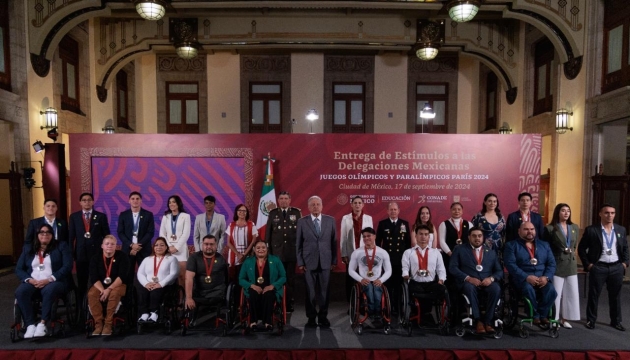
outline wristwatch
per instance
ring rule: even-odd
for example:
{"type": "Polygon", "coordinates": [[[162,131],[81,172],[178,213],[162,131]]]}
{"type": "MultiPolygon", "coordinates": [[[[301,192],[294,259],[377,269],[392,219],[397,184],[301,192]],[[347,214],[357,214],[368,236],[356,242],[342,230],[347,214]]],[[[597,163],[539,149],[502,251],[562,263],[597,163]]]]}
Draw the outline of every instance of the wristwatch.
{"type": "Polygon", "coordinates": [[[492,275],[490,278],[492,283],[493,281],[494,283],[495,279],[492,275]]]}

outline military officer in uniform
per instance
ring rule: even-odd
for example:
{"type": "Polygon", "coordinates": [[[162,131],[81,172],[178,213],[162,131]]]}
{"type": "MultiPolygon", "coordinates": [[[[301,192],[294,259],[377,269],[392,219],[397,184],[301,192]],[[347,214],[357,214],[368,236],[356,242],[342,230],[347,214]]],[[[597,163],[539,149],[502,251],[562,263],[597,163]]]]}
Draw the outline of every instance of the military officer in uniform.
{"type": "MultiPolygon", "coordinates": [[[[388,218],[380,221],[378,225],[376,244],[388,252],[390,259],[393,274],[402,274],[402,260],[403,254],[407,249],[411,248],[411,238],[410,233],[411,229],[408,222],[405,220],[398,218],[399,212],[399,207],[397,203],[393,202],[388,204],[388,218]]],[[[401,277],[397,275],[389,278],[385,284],[392,298],[392,303],[397,304],[401,285],[401,277]]]]}
{"type": "Polygon", "coordinates": [[[270,253],[279,257],[283,264],[286,271],[287,280],[286,284],[287,288],[287,297],[288,301],[287,312],[293,312],[294,299],[293,295],[294,291],[296,260],[296,242],[297,220],[302,217],[300,209],[290,206],[291,198],[289,192],[283,191],[279,194],[278,201],[278,207],[270,211],[266,227],[265,241],[268,243],[270,253]]]}

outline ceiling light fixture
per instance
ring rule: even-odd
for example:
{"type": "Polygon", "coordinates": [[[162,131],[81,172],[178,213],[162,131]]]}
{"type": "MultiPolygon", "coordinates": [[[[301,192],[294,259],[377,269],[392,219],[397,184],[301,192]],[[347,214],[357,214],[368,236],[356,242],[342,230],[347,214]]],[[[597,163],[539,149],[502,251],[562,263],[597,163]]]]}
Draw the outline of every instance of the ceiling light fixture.
{"type": "Polygon", "coordinates": [[[166,2],[162,0],[143,0],[141,1],[135,1],[136,10],[140,16],[144,19],[154,21],[159,20],[165,15],[166,9],[166,2]]]}
{"type": "Polygon", "coordinates": [[[480,1],[470,0],[452,0],[447,5],[449,16],[453,21],[460,23],[469,21],[473,19],[478,12],[480,5],[480,1]]]}

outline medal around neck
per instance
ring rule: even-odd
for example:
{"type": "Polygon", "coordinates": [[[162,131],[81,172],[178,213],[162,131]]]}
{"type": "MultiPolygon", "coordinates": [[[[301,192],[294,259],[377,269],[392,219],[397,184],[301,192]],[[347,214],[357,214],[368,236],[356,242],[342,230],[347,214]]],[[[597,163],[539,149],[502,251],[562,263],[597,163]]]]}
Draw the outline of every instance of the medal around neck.
{"type": "Polygon", "coordinates": [[[172,236],[171,234],[171,239],[174,240],[178,239],[177,238],[177,237],[174,233],[172,236]]]}
{"type": "Polygon", "coordinates": [[[38,264],[38,270],[41,271],[45,270],[45,268],[44,264],[40,264],[39,266],[38,264]]]}
{"type": "Polygon", "coordinates": [[[421,269],[417,271],[419,276],[424,277],[428,276],[428,271],[426,270],[421,269]]]}
{"type": "Polygon", "coordinates": [[[532,258],[530,261],[531,264],[535,266],[536,265],[538,264],[538,260],[536,258],[532,258]]]}
{"type": "Polygon", "coordinates": [[[476,270],[479,272],[483,270],[483,266],[481,265],[476,265],[476,270]]]}
{"type": "Polygon", "coordinates": [[[368,271],[367,274],[368,277],[372,277],[374,276],[374,272],[372,271],[368,271]]]}
{"type": "Polygon", "coordinates": [[[156,283],[160,280],[158,278],[157,276],[153,276],[152,279],[153,282],[156,283]]]}
{"type": "Polygon", "coordinates": [[[606,255],[612,255],[612,249],[606,249],[606,255]]]}
{"type": "Polygon", "coordinates": [[[106,277],[103,282],[107,285],[111,284],[112,282],[112,281],[111,277],[106,277]]]}
{"type": "Polygon", "coordinates": [[[257,282],[260,286],[261,285],[264,283],[264,279],[262,276],[257,278],[257,282]]]}
{"type": "Polygon", "coordinates": [[[89,231],[84,233],[84,238],[88,238],[87,239],[91,238],[91,235],[89,231]]]}
{"type": "Polygon", "coordinates": [[[461,245],[462,244],[462,240],[461,239],[457,239],[456,242],[457,245],[461,245]]]}
{"type": "Polygon", "coordinates": [[[205,276],[206,277],[204,279],[205,283],[209,284],[213,281],[212,280],[211,276],[205,276]]]}

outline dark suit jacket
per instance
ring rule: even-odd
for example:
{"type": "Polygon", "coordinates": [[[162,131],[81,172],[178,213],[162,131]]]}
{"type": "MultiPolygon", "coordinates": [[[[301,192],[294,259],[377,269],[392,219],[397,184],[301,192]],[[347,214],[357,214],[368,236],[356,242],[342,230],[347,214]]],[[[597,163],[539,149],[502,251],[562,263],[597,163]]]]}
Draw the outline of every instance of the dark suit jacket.
{"type": "MultiPolygon", "coordinates": [[[[64,241],[62,242],[57,242],[56,248],[51,251],[50,255],[52,270],[52,275],[55,277],[56,281],[61,281],[66,285],[66,289],[68,289],[70,276],[73,266],[72,255],[68,243],[64,241]]],[[[32,244],[26,244],[18,260],[15,271],[17,276],[20,280],[22,282],[31,277],[31,273],[33,272],[32,263],[36,254],[31,254],[29,253],[32,247],[32,244]]]]}
{"type": "Polygon", "coordinates": [[[69,228],[70,230],[69,236],[70,244],[72,243],[75,260],[81,262],[89,262],[92,257],[100,251],[103,238],[110,233],[108,220],[106,215],[93,209],[90,220],[90,239],[84,238],[85,228],[83,221],[83,210],[70,214],[69,228]]]}
{"type": "Polygon", "coordinates": [[[302,216],[299,208],[289,207],[284,217],[281,208],[275,208],[269,212],[266,228],[265,240],[269,245],[269,253],[278,256],[283,262],[296,262],[296,248],[297,222],[302,216]]]}
{"type": "MultiPolygon", "coordinates": [[[[29,222],[25,239],[25,244],[31,244],[33,243],[38,231],[42,225],[46,224],[46,221],[44,217],[40,217],[31,220],[29,222]]],[[[64,219],[55,218],[55,222],[57,223],[57,236],[55,240],[68,242],[69,237],[69,230],[67,221],[64,219]]]]}
{"type": "Polygon", "coordinates": [[[568,225],[569,237],[571,241],[570,246],[572,251],[569,253],[565,253],[564,250],[567,244],[567,238],[557,226],[553,225],[547,225],[545,228],[545,233],[544,240],[548,242],[554,254],[556,262],[556,276],[563,277],[569,276],[577,274],[577,263],[576,254],[579,232],[579,228],[576,224],[568,225]]]}
{"type": "Polygon", "coordinates": [[[311,218],[311,213],[298,220],[296,238],[297,242],[296,247],[297,266],[304,266],[308,270],[316,270],[321,264],[321,269],[328,270],[333,266],[337,264],[337,254],[338,248],[336,234],[335,221],[333,217],[327,215],[321,214],[321,233],[319,237],[316,233],[314,224],[311,218]]]}
{"type": "Polygon", "coordinates": [[[390,256],[391,264],[393,268],[402,268],[402,256],[405,250],[411,248],[411,239],[410,232],[412,231],[407,221],[399,218],[397,220],[396,225],[393,225],[391,219],[388,218],[380,221],[379,220],[376,237],[376,245],[387,251],[390,256]]]}
{"type": "Polygon", "coordinates": [[[468,244],[460,246],[456,246],[453,250],[449,266],[449,273],[456,278],[458,287],[464,286],[464,281],[468,276],[482,280],[491,276],[497,280],[501,280],[503,276],[503,269],[500,264],[498,259],[497,252],[489,249],[484,245],[482,245],[483,256],[482,261],[483,271],[476,271],[477,261],[471,245],[468,244]]]}
{"type": "Polygon", "coordinates": [[[531,257],[524,241],[520,238],[506,244],[503,255],[504,262],[510,276],[510,280],[519,286],[526,281],[527,276],[532,275],[539,277],[546,276],[551,282],[555,273],[556,267],[555,258],[548,243],[539,239],[535,239],[535,257],[538,261],[536,265],[532,265],[530,262],[531,257]]]}
{"type": "MultiPolygon", "coordinates": [[[[594,264],[598,262],[602,254],[604,241],[601,229],[601,224],[587,226],[578,246],[578,254],[581,260],[584,269],[588,269],[590,264],[594,264]]],[[[630,259],[626,235],[626,228],[617,224],[613,224],[616,240],[616,249],[620,260],[628,266],[630,265],[630,259]]]]}
{"type": "MultiPolygon", "coordinates": [[[[142,246],[142,250],[138,253],[143,259],[151,255],[152,251],[151,243],[155,235],[155,228],[154,217],[152,213],[142,208],[140,210],[138,228],[138,244],[142,246]]],[[[122,247],[121,249],[125,254],[129,255],[131,248],[133,233],[133,228],[134,224],[132,211],[130,209],[121,213],[119,217],[117,232],[119,238],[122,243],[122,247]]]]}
{"type": "MultiPolygon", "coordinates": [[[[521,238],[519,237],[518,231],[522,223],[521,215],[520,210],[514,212],[509,214],[507,219],[506,230],[506,242],[521,238]]],[[[530,212],[530,222],[534,225],[536,232],[536,238],[542,239],[544,235],[544,226],[541,215],[534,212],[530,212]]]]}

